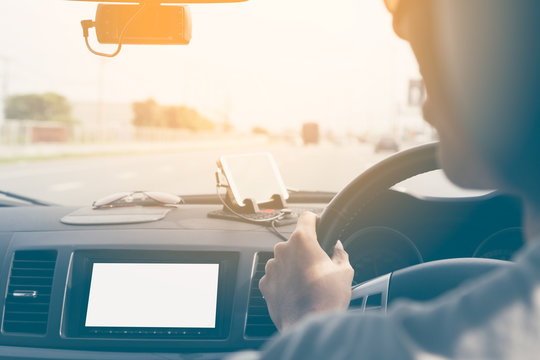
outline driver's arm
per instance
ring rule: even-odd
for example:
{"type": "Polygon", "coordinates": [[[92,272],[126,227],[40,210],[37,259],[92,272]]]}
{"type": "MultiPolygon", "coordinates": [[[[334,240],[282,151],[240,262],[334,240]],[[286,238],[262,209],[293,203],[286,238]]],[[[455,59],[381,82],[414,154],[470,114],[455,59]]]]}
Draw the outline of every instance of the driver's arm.
{"type": "Polygon", "coordinates": [[[265,298],[271,318],[279,330],[283,330],[289,326],[294,324],[309,314],[340,310],[346,310],[349,304],[351,296],[351,285],[354,273],[341,242],[337,243],[332,258],[327,255],[319,245],[317,241],[316,229],[317,215],[307,212],[300,216],[296,229],[287,242],[278,243],[274,249],[274,258],[269,260],[266,265],[265,274],[261,279],[259,284],[261,292],[265,298]]]}
{"type": "Polygon", "coordinates": [[[529,247],[520,257],[512,268],[498,270],[459,288],[429,303],[397,303],[386,314],[350,312],[344,311],[349,294],[345,289],[350,286],[351,271],[345,253],[339,247],[333,261],[328,258],[315,241],[315,215],[307,214],[302,217],[297,230],[290,241],[276,247],[276,259],[268,267],[268,273],[261,284],[273,318],[283,331],[272,338],[259,352],[241,353],[234,356],[234,360],[277,359],[283,360],[304,359],[328,359],[337,360],[360,359],[522,359],[537,358],[540,332],[540,239],[529,247]],[[313,316],[306,315],[320,313],[313,316]]]}
{"type": "MultiPolygon", "coordinates": [[[[236,355],[235,360],[276,359],[350,359],[357,349],[383,350],[390,354],[405,354],[400,347],[399,339],[393,334],[391,326],[382,320],[380,315],[367,316],[363,314],[346,312],[350,301],[352,280],[354,273],[342,244],[338,242],[331,258],[326,254],[317,241],[316,231],[317,215],[308,212],[300,216],[296,229],[287,242],[279,243],[274,247],[274,258],[267,262],[264,275],[259,282],[260,289],[267,303],[270,316],[281,333],[267,344],[262,352],[247,352],[236,355]],[[382,336],[387,346],[373,348],[372,345],[381,344],[382,336]]],[[[375,359],[374,354],[365,353],[367,359],[375,359]]]]}

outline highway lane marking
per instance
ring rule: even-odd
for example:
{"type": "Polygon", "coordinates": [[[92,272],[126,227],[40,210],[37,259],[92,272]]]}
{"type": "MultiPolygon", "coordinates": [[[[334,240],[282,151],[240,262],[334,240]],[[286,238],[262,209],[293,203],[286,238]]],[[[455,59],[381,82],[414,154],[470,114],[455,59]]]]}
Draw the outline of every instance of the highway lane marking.
{"type": "Polygon", "coordinates": [[[78,189],[85,185],[81,182],[67,182],[65,183],[60,183],[53,185],[49,187],[49,190],[55,192],[61,192],[78,189]]]}

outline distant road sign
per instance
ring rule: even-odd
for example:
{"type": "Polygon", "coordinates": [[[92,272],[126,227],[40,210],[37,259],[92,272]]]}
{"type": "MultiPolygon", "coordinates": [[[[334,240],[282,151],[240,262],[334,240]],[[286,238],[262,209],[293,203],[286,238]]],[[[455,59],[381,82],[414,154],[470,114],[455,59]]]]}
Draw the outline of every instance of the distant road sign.
{"type": "Polygon", "coordinates": [[[412,107],[421,107],[425,101],[426,95],[425,87],[424,83],[422,79],[409,79],[408,96],[408,105],[412,107]]]}

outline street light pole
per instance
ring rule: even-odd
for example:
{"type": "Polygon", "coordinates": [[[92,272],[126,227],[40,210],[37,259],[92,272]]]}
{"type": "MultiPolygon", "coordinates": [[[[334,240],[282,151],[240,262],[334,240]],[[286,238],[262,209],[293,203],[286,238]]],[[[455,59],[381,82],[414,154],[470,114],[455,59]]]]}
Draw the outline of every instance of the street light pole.
{"type": "Polygon", "coordinates": [[[99,138],[100,142],[104,140],[103,121],[103,97],[104,75],[105,59],[101,59],[99,64],[98,83],[98,100],[97,115],[97,119],[99,138]]]}

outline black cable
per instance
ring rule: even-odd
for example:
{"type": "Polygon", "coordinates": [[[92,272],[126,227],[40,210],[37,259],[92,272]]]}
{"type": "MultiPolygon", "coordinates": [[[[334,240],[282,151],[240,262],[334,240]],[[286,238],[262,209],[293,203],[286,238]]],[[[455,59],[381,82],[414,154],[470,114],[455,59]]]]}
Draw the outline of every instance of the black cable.
{"type": "Polygon", "coordinates": [[[275,225],[276,220],[273,220],[271,223],[271,228],[273,233],[284,241],[288,241],[288,237],[283,234],[279,231],[275,225]]]}
{"type": "Polygon", "coordinates": [[[91,20],[82,20],[81,25],[83,29],[83,36],[85,40],[85,43],[89,51],[94,54],[99,56],[111,58],[117,56],[120,52],[122,48],[122,42],[126,32],[129,26],[135,18],[137,18],[142,11],[146,7],[146,3],[142,3],[137,11],[128,21],[124,27],[121,32],[118,40],[118,44],[117,48],[115,52],[110,54],[106,53],[99,52],[94,50],[91,46],[88,39],[89,35],[89,28],[95,27],[95,22],[91,20]]]}
{"type": "Polygon", "coordinates": [[[265,224],[269,225],[274,221],[281,219],[285,214],[282,212],[275,216],[267,219],[255,219],[245,216],[244,215],[237,212],[230,207],[223,198],[220,192],[219,193],[219,188],[224,186],[218,184],[217,186],[216,184],[216,192],[218,197],[220,201],[226,209],[236,216],[249,222],[260,224],[265,224]]]}
{"type": "Polygon", "coordinates": [[[92,49],[91,45],[89,43],[88,37],[85,37],[85,43],[89,51],[95,55],[101,56],[103,57],[107,57],[111,58],[117,56],[120,52],[123,44],[119,43],[117,49],[114,53],[110,54],[98,52],[92,49]]]}
{"type": "Polygon", "coordinates": [[[220,171],[218,170],[215,175],[216,175],[216,192],[219,199],[223,206],[229,211],[240,218],[252,223],[263,225],[271,232],[282,240],[287,242],[288,237],[282,234],[277,228],[275,224],[277,220],[281,218],[286,215],[284,212],[280,212],[280,214],[272,218],[259,220],[250,218],[243,215],[233,210],[226,202],[219,191],[219,189],[223,187],[227,188],[229,186],[222,185],[220,177],[220,171]]]}
{"type": "Polygon", "coordinates": [[[277,228],[275,224],[277,220],[281,218],[286,214],[282,213],[274,217],[268,219],[264,219],[260,220],[247,217],[233,210],[225,201],[222,197],[219,191],[220,185],[217,185],[216,188],[218,197],[225,208],[233,214],[238,217],[252,223],[265,226],[269,231],[284,241],[288,241],[288,237],[282,234],[277,228]]]}

